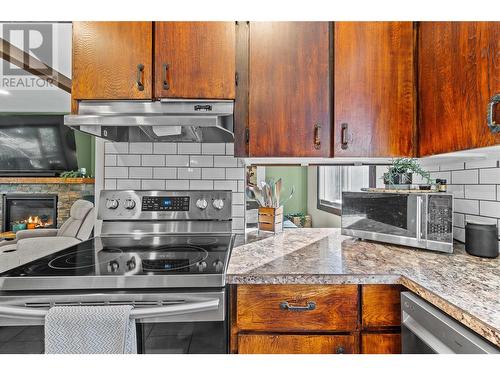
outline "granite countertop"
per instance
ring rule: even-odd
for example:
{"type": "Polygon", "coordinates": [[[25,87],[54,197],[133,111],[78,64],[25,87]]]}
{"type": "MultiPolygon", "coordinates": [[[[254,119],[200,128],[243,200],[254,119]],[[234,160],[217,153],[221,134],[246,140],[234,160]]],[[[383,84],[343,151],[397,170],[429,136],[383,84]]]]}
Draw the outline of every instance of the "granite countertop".
{"type": "Polygon", "coordinates": [[[251,234],[238,239],[232,253],[227,273],[227,283],[233,284],[401,284],[495,344],[500,346],[500,258],[488,259],[470,256],[464,250],[463,245],[455,245],[454,254],[444,254],[385,244],[358,240],[340,234],[340,229],[324,228],[313,229],[291,229],[275,236],[251,234]]]}

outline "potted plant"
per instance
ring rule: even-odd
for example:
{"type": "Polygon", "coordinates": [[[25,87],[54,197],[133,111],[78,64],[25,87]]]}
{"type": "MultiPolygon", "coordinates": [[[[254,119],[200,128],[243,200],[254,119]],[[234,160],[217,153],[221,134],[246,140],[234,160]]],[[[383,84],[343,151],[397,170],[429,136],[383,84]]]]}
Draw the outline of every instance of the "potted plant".
{"type": "Polygon", "coordinates": [[[430,173],[422,168],[416,159],[412,158],[398,158],[392,160],[392,165],[389,167],[388,172],[384,173],[383,178],[386,188],[392,188],[409,189],[411,186],[414,174],[420,175],[427,183],[428,189],[433,181],[430,177],[430,173]]]}

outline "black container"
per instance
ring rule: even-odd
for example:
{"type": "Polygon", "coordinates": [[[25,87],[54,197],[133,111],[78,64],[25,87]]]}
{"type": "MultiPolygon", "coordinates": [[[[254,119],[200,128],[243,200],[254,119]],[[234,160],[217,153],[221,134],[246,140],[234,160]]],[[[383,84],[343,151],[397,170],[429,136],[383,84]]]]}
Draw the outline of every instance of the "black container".
{"type": "Polygon", "coordinates": [[[489,258],[495,258],[499,256],[498,230],[496,224],[483,224],[468,222],[465,227],[465,250],[471,255],[489,258]]]}

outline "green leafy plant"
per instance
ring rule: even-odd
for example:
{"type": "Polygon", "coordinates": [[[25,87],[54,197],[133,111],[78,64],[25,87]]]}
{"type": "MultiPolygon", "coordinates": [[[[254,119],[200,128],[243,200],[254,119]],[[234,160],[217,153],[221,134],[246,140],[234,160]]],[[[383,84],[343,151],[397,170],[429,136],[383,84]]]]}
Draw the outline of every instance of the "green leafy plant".
{"type": "Polygon", "coordinates": [[[383,179],[391,185],[397,184],[396,183],[398,175],[414,173],[421,176],[428,184],[432,184],[433,181],[430,176],[430,173],[422,168],[417,160],[413,158],[397,158],[392,160],[392,164],[389,168],[387,173],[384,174],[383,179]]]}
{"type": "Polygon", "coordinates": [[[293,218],[297,218],[296,217],[300,218],[300,224],[303,228],[304,227],[306,218],[304,213],[292,213],[285,215],[285,217],[288,220],[293,222],[293,218]]]}
{"type": "Polygon", "coordinates": [[[78,178],[85,177],[81,172],[80,170],[74,170],[72,171],[66,171],[61,173],[60,176],[62,178],[78,178]]]}

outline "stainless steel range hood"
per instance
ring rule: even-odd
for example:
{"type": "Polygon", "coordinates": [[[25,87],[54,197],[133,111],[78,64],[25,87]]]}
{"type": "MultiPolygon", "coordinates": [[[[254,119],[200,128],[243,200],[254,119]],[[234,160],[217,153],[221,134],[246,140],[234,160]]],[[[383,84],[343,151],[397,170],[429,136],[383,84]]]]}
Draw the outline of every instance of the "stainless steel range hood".
{"type": "Polygon", "coordinates": [[[78,115],[65,115],[64,120],[65,125],[77,130],[99,137],[118,142],[234,142],[233,123],[233,112],[234,102],[230,100],[213,101],[203,100],[176,100],[164,99],[160,101],[79,101],[78,115]]]}

